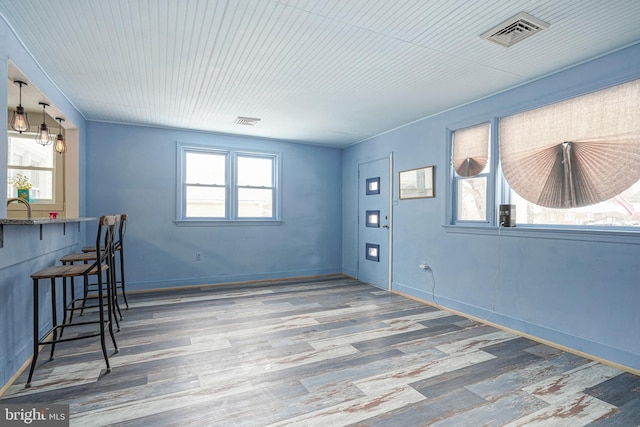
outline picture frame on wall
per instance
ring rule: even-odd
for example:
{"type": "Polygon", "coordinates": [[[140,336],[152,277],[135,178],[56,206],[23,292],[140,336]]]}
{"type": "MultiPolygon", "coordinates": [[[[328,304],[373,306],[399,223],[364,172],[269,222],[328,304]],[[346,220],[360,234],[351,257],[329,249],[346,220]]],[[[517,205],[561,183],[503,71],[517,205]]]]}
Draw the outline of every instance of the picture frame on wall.
{"type": "Polygon", "coordinates": [[[399,197],[401,200],[422,198],[431,198],[435,197],[434,190],[434,166],[427,166],[398,172],[399,174],[399,197]]]}

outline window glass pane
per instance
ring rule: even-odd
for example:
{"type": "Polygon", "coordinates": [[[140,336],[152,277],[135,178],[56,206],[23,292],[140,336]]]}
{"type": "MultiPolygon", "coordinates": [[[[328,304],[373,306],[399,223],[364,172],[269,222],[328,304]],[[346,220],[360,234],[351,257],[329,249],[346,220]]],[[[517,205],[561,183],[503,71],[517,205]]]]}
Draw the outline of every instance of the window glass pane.
{"type": "Polygon", "coordinates": [[[186,185],[186,217],[202,217],[223,218],[226,216],[225,205],[225,188],[217,187],[199,187],[186,185]]]}
{"type": "Polygon", "coordinates": [[[54,164],[54,153],[53,144],[46,146],[38,145],[32,138],[16,137],[10,136],[8,143],[8,164],[11,166],[21,166],[40,167],[53,168],[54,164]]]}
{"type": "Polygon", "coordinates": [[[273,189],[268,189],[238,188],[238,217],[249,218],[269,218],[273,217],[273,189]]]}
{"type": "Polygon", "coordinates": [[[186,183],[191,184],[225,185],[225,180],[226,172],[225,170],[226,158],[225,154],[186,152],[186,183]]]}
{"type": "Polygon", "coordinates": [[[486,176],[464,179],[457,179],[457,192],[458,196],[457,205],[457,219],[464,221],[486,221],[487,180],[486,176]]]}
{"type": "MultiPolygon", "coordinates": [[[[32,201],[51,203],[54,197],[54,183],[53,185],[54,176],[52,170],[27,170],[10,168],[8,171],[8,181],[15,178],[18,173],[26,177],[31,185],[29,192],[29,196],[32,201]]],[[[7,192],[9,197],[17,197],[18,190],[11,184],[8,184],[7,192]]]]}
{"type": "Polygon", "coordinates": [[[625,226],[640,227],[640,180],[633,186],[622,193],[606,201],[593,205],[578,208],[566,209],[554,209],[536,205],[525,200],[511,190],[511,202],[516,205],[516,224],[540,224],[602,226],[625,226]]]}
{"type": "Polygon", "coordinates": [[[273,169],[273,158],[255,157],[250,157],[238,156],[237,161],[237,173],[238,185],[245,186],[272,187],[273,169]]]}
{"type": "Polygon", "coordinates": [[[17,197],[18,190],[11,182],[15,180],[19,174],[23,176],[32,187],[28,189],[31,203],[54,203],[55,189],[55,177],[54,173],[55,155],[53,145],[43,146],[36,143],[31,137],[21,136],[16,136],[10,134],[8,138],[8,163],[7,176],[8,180],[7,193],[8,197],[17,197]]]}

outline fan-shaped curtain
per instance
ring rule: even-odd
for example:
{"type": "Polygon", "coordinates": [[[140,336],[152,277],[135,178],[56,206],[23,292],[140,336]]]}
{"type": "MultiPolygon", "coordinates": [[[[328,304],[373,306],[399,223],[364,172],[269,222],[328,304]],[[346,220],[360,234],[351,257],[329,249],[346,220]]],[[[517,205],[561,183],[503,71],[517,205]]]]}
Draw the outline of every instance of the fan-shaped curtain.
{"type": "Polygon", "coordinates": [[[489,123],[485,123],[477,126],[456,130],[453,135],[452,163],[455,170],[458,175],[464,177],[472,177],[481,173],[484,169],[488,161],[489,132],[490,128],[489,123]]]}
{"type": "Polygon", "coordinates": [[[570,208],[590,205],[610,199],[628,188],[640,179],[640,79],[604,90],[501,119],[499,129],[501,165],[506,180],[514,191],[529,202],[551,208],[570,208]]]}

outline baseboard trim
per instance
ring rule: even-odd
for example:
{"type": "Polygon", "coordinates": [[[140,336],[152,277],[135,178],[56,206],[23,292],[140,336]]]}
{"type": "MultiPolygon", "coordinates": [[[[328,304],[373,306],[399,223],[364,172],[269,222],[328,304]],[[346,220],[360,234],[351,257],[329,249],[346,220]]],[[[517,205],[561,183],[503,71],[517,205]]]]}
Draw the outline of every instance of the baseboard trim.
{"type": "Polygon", "coordinates": [[[287,284],[291,282],[313,282],[322,280],[351,278],[352,277],[339,273],[341,274],[328,274],[304,276],[270,279],[239,281],[220,283],[214,283],[190,285],[167,287],[145,289],[129,290],[127,288],[127,294],[140,294],[160,292],[168,292],[192,289],[213,288],[236,287],[243,287],[262,286],[270,284],[287,284]]]}
{"type": "MultiPolygon", "coordinates": [[[[0,399],[24,372],[26,369],[30,368],[30,365],[33,359],[33,355],[32,353],[16,372],[0,389],[0,399]]],[[[45,342],[51,341],[53,339],[51,333],[45,338],[45,342]]],[[[38,353],[43,350],[46,344],[41,344],[38,348],[38,353]]]]}
{"type": "Polygon", "coordinates": [[[289,278],[294,280],[301,277],[305,277],[343,274],[340,269],[329,268],[331,269],[294,270],[257,274],[240,274],[202,277],[195,277],[180,279],[154,280],[146,281],[127,281],[127,291],[142,290],[140,291],[150,290],[154,291],[164,288],[176,289],[180,288],[197,287],[203,284],[220,285],[225,285],[239,283],[263,281],[279,281],[285,278],[289,278]]]}

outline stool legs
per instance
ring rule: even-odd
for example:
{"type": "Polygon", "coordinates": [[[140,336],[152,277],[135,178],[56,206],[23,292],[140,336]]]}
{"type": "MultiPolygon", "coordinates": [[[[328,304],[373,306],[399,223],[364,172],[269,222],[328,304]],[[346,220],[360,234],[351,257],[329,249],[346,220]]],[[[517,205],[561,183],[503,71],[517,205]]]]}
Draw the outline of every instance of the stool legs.
{"type": "Polygon", "coordinates": [[[122,291],[123,298],[127,309],[129,308],[129,306],[126,293],[125,282],[124,259],[123,246],[121,245],[119,250],[118,250],[120,262],[120,283],[122,291]]]}
{"type": "MultiPolygon", "coordinates": [[[[113,310],[113,300],[114,296],[111,292],[115,292],[115,282],[112,282],[109,277],[109,271],[107,271],[107,301],[108,325],[110,335],[115,349],[115,353],[120,352],[117,345],[113,328],[113,320],[116,316],[113,310]]],[[[117,326],[119,332],[120,329],[119,324],[117,318],[115,319],[117,326]]],[[[103,352],[106,356],[106,346],[103,345],[103,352]]],[[[107,358],[107,364],[107,372],[110,372],[110,369],[107,358]]],[[[103,310],[99,310],[103,320],[104,316],[103,310]]],[[[104,332],[101,336],[101,340],[104,341],[104,332]]],[[[100,295],[100,298],[102,302],[102,295],[100,295]]],[[[103,286],[98,287],[102,290],[103,286]]]]}
{"type": "Polygon", "coordinates": [[[50,355],[49,360],[54,360],[54,355],[55,345],[58,338],[58,331],[56,327],[58,325],[57,316],[57,306],[56,287],[56,283],[55,278],[51,278],[51,295],[52,295],[51,299],[52,311],[53,333],[53,342],[52,340],[50,355]]]}
{"type": "MultiPolygon", "coordinates": [[[[74,337],[66,339],[62,339],[64,328],[73,325],[71,321],[73,309],[69,309],[71,313],[68,320],[66,317],[67,305],[66,277],[63,277],[64,314],[65,318],[59,325],[58,321],[56,281],[54,276],[50,278],[51,289],[52,329],[40,339],[39,302],[39,279],[33,278],[33,352],[26,388],[30,387],[39,354],[39,347],[43,344],[51,344],[50,360],[54,360],[55,343],[79,339],[74,337]],[[46,338],[52,333],[52,340],[48,342],[46,338]]],[[[98,273],[98,301],[99,333],[90,336],[99,336],[103,355],[108,373],[111,369],[106,344],[105,327],[108,327],[110,336],[115,349],[114,354],[119,352],[113,327],[113,321],[115,317],[113,296],[115,285],[112,272],[108,269],[104,275],[107,283],[103,282],[102,274],[98,273]],[[105,305],[108,314],[105,320],[105,305]]],[[[96,322],[85,322],[85,324],[96,322]]]]}
{"type": "Polygon", "coordinates": [[[33,332],[33,354],[28,379],[25,387],[28,388],[31,386],[31,382],[32,378],[35,368],[39,351],[39,300],[38,279],[33,279],[33,292],[34,300],[33,309],[34,313],[33,332]]]}

